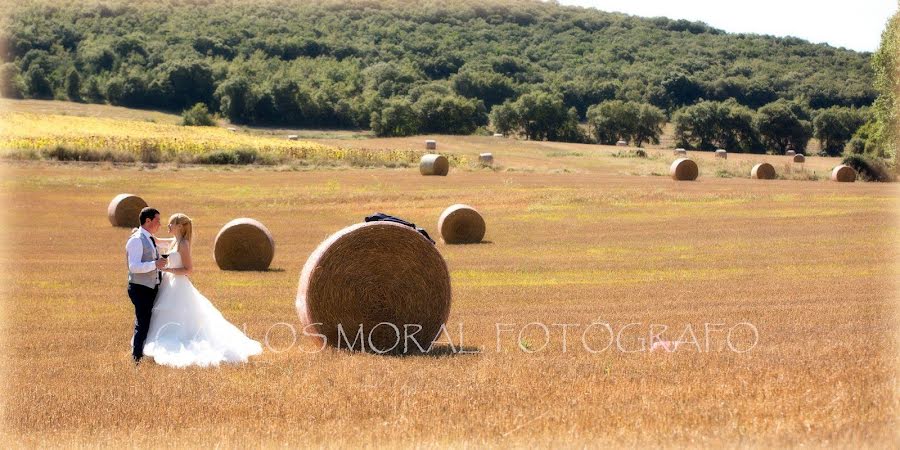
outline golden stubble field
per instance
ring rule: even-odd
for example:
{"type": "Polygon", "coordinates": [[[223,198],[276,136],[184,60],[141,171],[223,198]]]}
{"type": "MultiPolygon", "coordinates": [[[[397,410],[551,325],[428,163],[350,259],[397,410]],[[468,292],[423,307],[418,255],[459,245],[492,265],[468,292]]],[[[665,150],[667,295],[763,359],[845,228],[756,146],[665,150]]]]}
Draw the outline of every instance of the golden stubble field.
{"type": "MultiPolygon", "coordinates": [[[[449,177],[420,177],[416,169],[288,170],[284,168],[229,169],[163,166],[155,168],[5,162],[0,183],[3,309],[3,441],[28,446],[276,446],[470,446],[725,445],[729,446],[836,445],[878,447],[897,443],[898,391],[897,363],[898,185],[701,177],[695,183],[677,183],[665,177],[626,175],[615,163],[554,171],[535,163],[536,172],[452,171],[449,177]],[[487,244],[439,247],[451,270],[454,301],[445,342],[480,353],[396,358],[316,349],[302,341],[293,346],[288,324],[300,328],[293,305],[300,269],[313,248],[329,234],[378,210],[405,217],[434,233],[442,208],[458,202],[476,206],[488,221],[487,244]],[[178,370],[147,364],[135,370],[128,354],[134,312],[125,292],[124,244],[129,231],[110,227],[105,214],[109,199],[123,191],[141,195],[164,213],[185,212],[195,219],[195,284],[232,321],[271,348],[244,366],[178,370]],[[211,245],[218,228],[234,217],[261,219],[276,237],[276,255],[270,272],[220,272],[214,265],[211,245]],[[648,335],[666,325],[665,339],[697,339],[673,352],[649,351],[648,335]],[[591,323],[606,323],[619,339],[608,346],[609,333],[591,323]]],[[[523,152],[517,165],[541,156],[523,152]]]]}

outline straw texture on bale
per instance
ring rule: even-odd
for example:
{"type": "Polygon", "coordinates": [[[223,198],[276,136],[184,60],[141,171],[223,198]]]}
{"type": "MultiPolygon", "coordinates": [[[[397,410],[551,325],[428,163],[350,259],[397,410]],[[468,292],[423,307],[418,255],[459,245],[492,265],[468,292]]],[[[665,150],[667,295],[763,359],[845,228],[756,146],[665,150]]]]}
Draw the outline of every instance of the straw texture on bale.
{"type": "Polygon", "coordinates": [[[239,218],[231,221],[222,227],[215,238],[214,245],[214,251],[215,261],[221,270],[267,270],[274,257],[275,245],[274,239],[268,229],[259,221],[249,218],[239,218]]]}
{"type": "Polygon", "coordinates": [[[616,142],[616,146],[623,147],[627,146],[627,142],[622,140],[620,140],[616,142]]]}
{"type": "Polygon", "coordinates": [[[675,160],[670,167],[670,174],[674,180],[685,181],[693,181],[699,176],[699,170],[697,164],[689,158],[680,158],[675,160]]]}
{"type": "Polygon", "coordinates": [[[447,208],[440,216],[438,222],[438,227],[442,240],[448,244],[464,244],[477,243],[481,242],[485,234],[486,228],[485,221],[479,212],[470,206],[462,204],[456,204],[447,208]]]}
{"type": "Polygon", "coordinates": [[[434,245],[413,229],[397,223],[380,221],[357,224],[343,229],[329,237],[319,245],[306,262],[301,272],[296,302],[300,323],[307,329],[324,337],[313,337],[321,344],[375,353],[394,353],[419,352],[417,344],[427,350],[449,316],[451,301],[450,275],[446,263],[434,245]],[[361,329],[363,339],[355,339],[361,329]],[[404,333],[413,339],[404,339],[404,333]]]}
{"type": "Polygon", "coordinates": [[[768,180],[776,178],[776,172],[774,166],[768,163],[762,162],[764,163],[759,163],[754,166],[751,171],[751,178],[758,179],[763,179],[768,180]]]}
{"type": "Polygon", "coordinates": [[[492,165],[493,161],[493,157],[492,153],[483,153],[479,154],[479,162],[484,165],[492,165]]]}
{"type": "Polygon", "coordinates": [[[831,181],[842,182],[855,182],[857,177],[856,171],[852,167],[845,165],[837,165],[833,170],[831,176],[831,181]]]}
{"type": "Polygon", "coordinates": [[[140,226],[140,221],[139,217],[142,209],[149,205],[140,197],[130,194],[120,194],[113,198],[108,207],[108,217],[111,224],[117,227],[135,227],[140,226]]]}
{"type": "Polygon", "coordinates": [[[792,156],[796,155],[796,151],[794,150],[788,150],[786,153],[787,156],[792,156]]]}
{"type": "Polygon", "coordinates": [[[438,154],[427,154],[422,156],[420,163],[420,173],[423,175],[431,175],[446,176],[449,171],[449,162],[446,157],[438,154]]]}
{"type": "Polygon", "coordinates": [[[805,156],[801,154],[795,154],[793,157],[793,162],[796,163],[804,163],[805,161],[805,156]]]}
{"type": "Polygon", "coordinates": [[[723,149],[719,149],[715,151],[715,157],[720,158],[727,159],[727,151],[723,149]]]}
{"type": "Polygon", "coordinates": [[[429,150],[435,150],[437,146],[437,144],[435,140],[426,140],[425,143],[426,149],[429,150]]]}

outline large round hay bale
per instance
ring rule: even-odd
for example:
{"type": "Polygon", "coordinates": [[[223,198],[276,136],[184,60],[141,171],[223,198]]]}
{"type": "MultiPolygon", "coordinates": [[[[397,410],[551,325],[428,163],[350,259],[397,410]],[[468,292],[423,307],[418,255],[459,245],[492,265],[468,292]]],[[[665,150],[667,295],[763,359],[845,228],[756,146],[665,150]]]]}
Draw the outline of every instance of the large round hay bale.
{"type": "Polygon", "coordinates": [[[485,234],[486,228],[485,221],[478,211],[470,206],[462,204],[456,204],[445,209],[438,220],[438,229],[443,241],[448,244],[468,244],[481,242],[485,234]]]}
{"type": "Polygon", "coordinates": [[[756,179],[761,179],[770,180],[776,178],[776,172],[774,166],[771,164],[763,162],[764,163],[759,163],[754,166],[751,171],[751,178],[756,179]]]}
{"type": "Polygon", "coordinates": [[[274,239],[268,229],[259,221],[249,218],[238,218],[229,222],[222,227],[215,238],[214,245],[214,251],[215,261],[221,270],[253,270],[258,271],[267,270],[273,259],[275,247],[274,239]]]}
{"type": "Polygon", "coordinates": [[[715,152],[715,157],[718,158],[727,159],[727,151],[723,149],[717,149],[715,152]]]}
{"type": "Polygon", "coordinates": [[[796,151],[794,150],[788,150],[786,153],[787,156],[794,156],[796,155],[796,151]]]}
{"type": "Polygon", "coordinates": [[[449,162],[447,158],[438,154],[427,154],[422,156],[420,163],[420,173],[423,175],[431,175],[446,176],[449,171],[449,162]]]}
{"type": "Polygon", "coordinates": [[[851,167],[843,164],[835,167],[832,172],[831,177],[832,181],[841,182],[855,182],[857,175],[856,171],[851,167]]]}
{"type": "Polygon", "coordinates": [[[493,164],[493,157],[492,153],[480,153],[478,159],[480,164],[487,166],[489,166],[493,164]]]}
{"type": "Polygon", "coordinates": [[[120,194],[113,198],[108,207],[108,217],[111,224],[117,227],[137,227],[141,225],[139,217],[142,209],[149,205],[140,197],[130,194],[120,194]]]}
{"type": "Polygon", "coordinates": [[[670,174],[674,180],[685,181],[693,181],[699,176],[699,170],[697,164],[689,158],[680,158],[675,160],[670,167],[670,174]]]}
{"type": "Polygon", "coordinates": [[[616,142],[616,146],[622,147],[626,147],[628,145],[626,141],[622,140],[620,140],[616,142]]]}
{"type": "Polygon", "coordinates": [[[792,159],[794,163],[805,163],[805,156],[802,154],[794,154],[792,159]]]}
{"type": "Polygon", "coordinates": [[[425,143],[426,150],[436,150],[436,147],[437,145],[435,140],[426,140],[425,143]]]}
{"type": "Polygon", "coordinates": [[[330,346],[377,353],[419,352],[419,346],[427,350],[448,318],[451,304],[451,289],[449,272],[446,263],[434,245],[418,232],[404,225],[385,221],[355,224],[335,233],[320,244],[305,263],[300,277],[296,306],[301,323],[310,334],[321,334],[313,339],[330,346]],[[356,339],[360,330],[362,339],[356,339]]]}
{"type": "Polygon", "coordinates": [[[687,156],[687,151],[683,148],[676,148],[674,151],[674,155],[677,156],[687,156]]]}

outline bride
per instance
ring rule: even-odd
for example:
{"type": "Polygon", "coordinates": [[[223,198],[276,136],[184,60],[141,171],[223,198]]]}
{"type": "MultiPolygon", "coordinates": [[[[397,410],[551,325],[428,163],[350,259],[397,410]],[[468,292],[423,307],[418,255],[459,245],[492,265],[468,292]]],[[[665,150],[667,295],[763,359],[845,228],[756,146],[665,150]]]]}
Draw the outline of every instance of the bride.
{"type": "Polygon", "coordinates": [[[167,366],[184,367],[192,365],[213,366],[223,362],[246,362],[249,356],[257,355],[263,352],[260,343],[251,339],[224,318],[211,302],[196,289],[188,278],[193,268],[191,254],[192,221],[188,216],[178,213],[171,216],[168,226],[169,232],[175,236],[160,243],[170,246],[167,265],[152,312],[148,335],[143,354],[153,357],[156,363],[167,366]]]}

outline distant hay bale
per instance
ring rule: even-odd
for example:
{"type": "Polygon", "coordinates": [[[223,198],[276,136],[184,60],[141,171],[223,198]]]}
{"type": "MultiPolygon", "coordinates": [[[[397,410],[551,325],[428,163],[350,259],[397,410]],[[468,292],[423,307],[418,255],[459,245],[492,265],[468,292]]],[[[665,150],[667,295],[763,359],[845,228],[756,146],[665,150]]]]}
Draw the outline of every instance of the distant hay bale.
{"type": "Polygon", "coordinates": [[[113,198],[108,207],[108,219],[113,226],[120,227],[137,227],[141,225],[139,217],[140,211],[149,205],[141,198],[131,194],[120,194],[113,198]]]}
{"type": "Polygon", "coordinates": [[[793,162],[796,163],[805,163],[805,156],[801,154],[796,154],[794,155],[793,156],[793,162]]]}
{"type": "Polygon", "coordinates": [[[796,154],[795,150],[788,150],[786,153],[787,156],[792,156],[796,155],[796,154]]]}
{"type": "Polygon", "coordinates": [[[289,140],[299,140],[299,136],[297,135],[288,135],[287,138],[289,140]]]}
{"type": "Polygon", "coordinates": [[[426,140],[425,143],[426,150],[436,150],[437,144],[435,140],[426,140]]]}
{"type": "Polygon", "coordinates": [[[267,270],[273,259],[275,247],[274,239],[268,229],[259,221],[249,218],[239,218],[231,221],[222,227],[215,238],[214,245],[214,251],[215,261],[221,270],[253,270],[258,271],[267,270]]]}
{"type": "Polygon", "coordinates": [[[497,137],[501,138],[505,136],[501,133],[495,133],[494,132],[493,137],[497,137]]]}
{"type": "Polygon", "coordinates": [[[699,174],[699,170],[697,164],[689,158],[680,158],[675,160],[670,167],[670,174],[674,180],[685,181],[695,181],[699,174]]]}
{"type": "Polygon", "coordinates": [[[715,152],[715,157],[718,158],[727,159],[727,151],[723,149],[717,149],[715,152]]]}
{"type": "Polygon", "coordinates": [[[856,171],[851,167],[843,164],[835,167],[831,174],[831,180],[838,182],[855,182],[857,175],[856,171]]]}
{"type": "Polygon", "coordinates": [[[616,146],[622,147],[626,147],[628,145],[626,141],[622,140],[620,140],[616,142],[616,146]]]}
{"type": "Polygon", "coordinates": [[[687,156],[687,151],[683,148],[676,148],[674,151],[674,155],[677,156],[687,156]]]}
{"type": "Polygon", "coordinates": [[[438,229],[443,241],[448,244],[468,244],[481,242],[485,234],[486,228],[485,221],[478,211],[470,206],[462,204],[456,204],[446,208],[439,218],[438,223],[438,229]]]}
{"type": "Polygon", "coordinates": [[[776,178],[776,172],[774,166],[771,164],[763,162],[764,163],[759,163],[754,166],[751,171],[751,178],[757,179],[761,179],[770,180],[776,178]]]}
{"type": "Polygon", "coordinates": [[[492,153],[480,153],[478,159],[480,164],[487,166],[489,166],[493,164],[493,157],[492,153]]]}
{"type": "Polygon", "coordinates": [[[236,128],[232,127],[228,127],[227,130],[231,132],[236,132],[237,130],[236,128]]]}
{"type": "Polygon", "coordinates": [[[438,154],[427,154],[422,156],[420,163],[420,173],[423,175],[429,175],[446,176],[449,171],[449,162],[447,158],[438,154]]]}
{"type": "Polygon", "coordinates": [[[302,270],[295,304],[301,324],[311,334],[320,334],[319,343],[336,347],[376,353],[396,353],[417,352],[420,346],[427,350],[449,316],[451,301],[450,275],[445,261],[433,244],[413,229],[393,222],[378,221],[352,225],[333,234],[320,244],[307,260],[302,270]],[[362,339],[355,338],[361,330],[362,339]]]}

